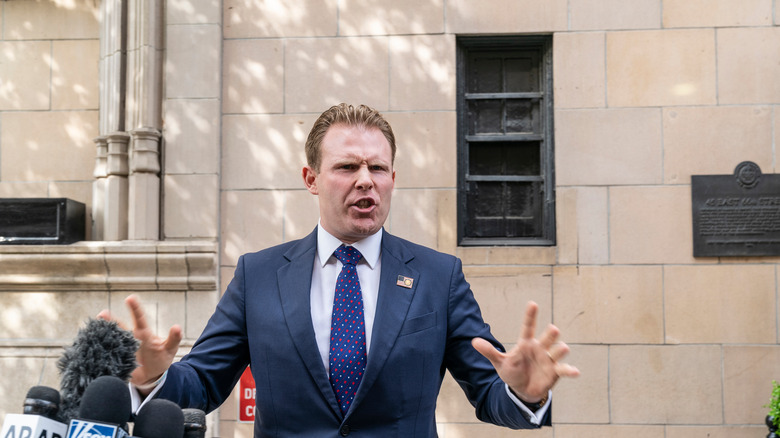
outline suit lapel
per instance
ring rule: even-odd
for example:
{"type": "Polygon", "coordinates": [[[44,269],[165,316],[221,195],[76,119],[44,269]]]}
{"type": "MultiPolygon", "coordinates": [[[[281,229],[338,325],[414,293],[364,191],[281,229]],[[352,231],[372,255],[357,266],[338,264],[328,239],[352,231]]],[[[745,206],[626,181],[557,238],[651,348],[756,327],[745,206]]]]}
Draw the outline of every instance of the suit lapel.
{"type": "Polygon", "coordinates": [[[340,409],[325,371],[319,352],[311,319],[310,298],[312,268],[316,251],[316,228],[315,231],[301,241],[287,252],[284,256],[291,262],[278,270],[277,275],[280,297],[287,326],[296,349],[298,353],[323,396],[328,402],[335,414],[341,417],[340,409]]]}
{"type": "Polygon", "coordinates": [[[365,372],[354,401],[354,406],[359,404],[378,377],[386,361],[406,318],[409,307],[417,287],[419,276],[418,272],[410,268],[407,264],[414,256],[406,250],[400,240],[386,232],[383,234],[381,264],[381,271],[377,305],[369,354],[365,372]],[[415,280],[410,288],[397,285],[399,275],[415,280]]]}

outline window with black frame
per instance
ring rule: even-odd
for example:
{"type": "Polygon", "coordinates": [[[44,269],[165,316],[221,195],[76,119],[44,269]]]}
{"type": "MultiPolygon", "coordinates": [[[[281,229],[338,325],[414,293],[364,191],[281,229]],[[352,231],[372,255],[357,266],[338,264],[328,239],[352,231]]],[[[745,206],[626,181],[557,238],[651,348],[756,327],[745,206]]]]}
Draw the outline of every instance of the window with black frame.
{"type": "Polygon", "coordinates": [[[460,245],[555,245],[553,158],[552,46],[550,37],[464,37],[458,39],[458,236],[460,245]]]}

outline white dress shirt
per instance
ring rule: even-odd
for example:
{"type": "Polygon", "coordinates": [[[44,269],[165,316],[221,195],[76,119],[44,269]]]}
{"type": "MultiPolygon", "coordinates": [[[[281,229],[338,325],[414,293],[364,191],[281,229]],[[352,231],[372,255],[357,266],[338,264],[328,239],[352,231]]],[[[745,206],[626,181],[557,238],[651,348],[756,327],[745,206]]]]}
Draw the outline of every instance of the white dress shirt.
{"type": "MultiPolygon", "coordinates": [[[[312,272],[312,278],[310,298],[312,322],[319,351],[326,373],[329,373],[329,358],[331,321],[336,282],[343,265],[332,253],[343,243],[328,232],[318,224],[317,243],[317,251],[312,272]]],[[[376,309],[381,268],[381,252],[382,228],[378,232],[351,245],[361,253],[362,257],[356,267],[363,300],[366,342],[366,354],[370,354],[371,337],[376,309]]]]}

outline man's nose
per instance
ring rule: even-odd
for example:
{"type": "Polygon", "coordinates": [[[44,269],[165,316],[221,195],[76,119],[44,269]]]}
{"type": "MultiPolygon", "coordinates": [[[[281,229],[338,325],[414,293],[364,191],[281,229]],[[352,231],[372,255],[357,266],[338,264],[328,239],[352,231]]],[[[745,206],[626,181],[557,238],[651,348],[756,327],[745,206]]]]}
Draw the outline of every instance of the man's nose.
{"type": "Polygon", "coordinates": [[[371,173],[366,165],[362,165],[357,172],[355,185],[357,189],[366,190],[373,188],[373,181],[371,177],[371,173]]]}

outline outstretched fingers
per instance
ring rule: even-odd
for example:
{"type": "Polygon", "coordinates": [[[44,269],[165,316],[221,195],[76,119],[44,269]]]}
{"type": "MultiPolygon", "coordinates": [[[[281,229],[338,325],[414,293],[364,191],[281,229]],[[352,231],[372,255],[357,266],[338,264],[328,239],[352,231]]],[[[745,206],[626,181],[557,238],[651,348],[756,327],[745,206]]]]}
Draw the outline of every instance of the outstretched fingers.
{"type": "Polygon", "coordinates": [[[535,338],[536,325],[536,321],[538,310],[538,304],[532,301],[529,301],[526,307],[525,316],[522,327],[519,342],[527,341],[531,340],[535,338]]]}

